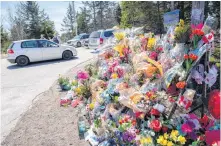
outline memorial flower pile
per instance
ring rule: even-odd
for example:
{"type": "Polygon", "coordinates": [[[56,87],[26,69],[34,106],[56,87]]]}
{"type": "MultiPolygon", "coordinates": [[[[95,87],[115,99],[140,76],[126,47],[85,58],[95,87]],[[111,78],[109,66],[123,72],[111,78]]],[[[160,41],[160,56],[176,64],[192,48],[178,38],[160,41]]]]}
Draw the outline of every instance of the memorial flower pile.
{"type": "MultiPolygon", "coordinates": [[[[212,32],[204,32],[203,28],[200,29],[192,28],[192,33],[189,39],[189,25],[180,19],[179,25],[173,31],[174,36],[169,36],[175,38],[176,42],[172,41],[168,43],[168,38],[164,39],[155,36],[151,33],[147,34],[142,34],[142,29],[131,29],[130,31],[118,30],[114,34],[116,41],[113,48],[106,50],[98,55],[98,60],[85,67],[85,70],[79,71],[70,83],[71,87],[66,97],[61,98],[61,105],[76,107],[77,105],[82,104],[85,110],[80,111],[86,118],[89,126],[85,127],[84,138],[92,145],[106,146],[110,145],[133,146],[174,146],[189,145],[193,146],[219,144],[219,137],[212,137],[220,128],[220,102],[220,88],[217,88],[208,95],[205,95],[202,91],[203,87],[202,83],[214,88],[214,83],[218,82],[216,79],[219,73],[215,67],[211,67],[208,72],[204,72],[205,53],[211,49],[214,36],[212,32]],[[185,53],[180,61],[169,52],[173,50],[174,43],[185,43],[187,38],[194,42],[189,47],[185,48],[185,53]],[[205,108],[204,113],[199,112],[203,110],[195,110],[203,104],[205,108]],[[209,99],[208,106],[201,99],[205,97],[209,99]],[[203,78],[206,74],[210,74],[212,78],[203,78]]],[[[179,49],[178,53],[184,49],[179,49]]],[[[59,79],[60,82],[64,80],[59,79]]]]}

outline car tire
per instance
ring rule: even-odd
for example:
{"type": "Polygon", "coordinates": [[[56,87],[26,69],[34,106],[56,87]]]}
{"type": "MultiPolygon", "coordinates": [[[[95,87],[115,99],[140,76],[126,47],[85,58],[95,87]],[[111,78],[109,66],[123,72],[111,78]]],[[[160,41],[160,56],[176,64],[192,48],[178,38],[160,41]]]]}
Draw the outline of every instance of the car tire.
{"type": "Polygon", "coordinates": [[[77,42],[77,47],[81,47],[81,43],[79,42],[77,42]]]}
{"type": "Polygon", "coordinates": [[[64,51],[62,55],[62,58],[65,60],[70,60],[72,57],[73,56],[71,51],[64,51]]]}
{"type": "Polygon", "coordinates": [[[16,60],[17,65],[20,66],[24,66],[28,65],[29,61],[28,57],[24,56],[19,56],[16,60]]]}

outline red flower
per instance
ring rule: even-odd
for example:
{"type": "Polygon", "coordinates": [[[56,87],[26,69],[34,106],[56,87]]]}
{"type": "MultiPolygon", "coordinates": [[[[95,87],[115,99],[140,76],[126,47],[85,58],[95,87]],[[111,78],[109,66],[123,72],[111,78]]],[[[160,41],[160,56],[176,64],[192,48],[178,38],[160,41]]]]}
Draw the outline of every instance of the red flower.
{"type": "Polygon", "coordinates": [[[140,119],[144,118],[144,113],[142,112],[136,112],[135,115],[136,118],[142,118],[140,119]]]}
{"type": "Polygon", "coordinates": [[[184,59],[188,59],[189,58],[188,54],[184,54],[184,59]]]}
{"type": "Polygon", "coordinates": [[[193,36],[194,35],[203,36],[204,34],[205,33],[201,30],[199,29],[195,29],[193,30],[192,31],[193,36]]]}
{"type": "Polygon", "coordinates": [[[164,50],[163,49],[162,47],[158,47],[160,48],[156,48],[158,49],[156,50],[160,52],[164,50]]]}
{"type": "Polygon", "coordinates": [[[158,55],[155,51],[154,51],[150,53],[149,57],[154,60],[156,60],[158,55]]]}
{"type": "Polygon", "coordinates": [[[178,89],[182,89],[186,86],[186,82],[185,81],[181,81],[177,83],[176,86],[178,89]]]}
{"type": "Polygon", "coordinates": [[[175,102],[175,100],[171,97],[169,97],[169,101],[171,102],[175,102]]]}
{"type": "Polygon", "coordinates": [[[162,126],[162,130],[164,134],[165,133],[168,131],[168,127],[166,126],[162,126]]]}
{"type": "Polygon", "coordinates": [[[151,115],[158,116],[160,115],[160,112],[156,109],[152,108],[150,112],[151,115]]]}
{"type": "Polygon", "coordinates": [[[155,119],[151,121],[149,127],[155,131],[155,132],[159,132],[160,131],[162,126],[159,120],[155,119]]]}
{"type": "Polygon", "coordinates": [[[189,55],[189,58],[194,61],[197,60],[198,56],[192,53],[189,55]]]}
{"type": "Polygon", "coordinates": [[[208,124],[209,120],[208,116],[206,115],[205,115],[198,121],[201,121],[199,122],[205,126],[208,124]]]}

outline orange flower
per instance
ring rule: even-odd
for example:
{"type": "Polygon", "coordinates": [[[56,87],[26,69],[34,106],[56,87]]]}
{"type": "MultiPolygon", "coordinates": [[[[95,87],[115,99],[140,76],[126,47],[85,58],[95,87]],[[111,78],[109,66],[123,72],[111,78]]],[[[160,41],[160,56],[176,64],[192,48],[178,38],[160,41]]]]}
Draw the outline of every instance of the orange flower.
{"type": "Polygon", "coordinates": [[[184,58],[184,59],[188,59],[189,58],[187,53],[186,55],[185,53],[184,58]]]}
{"type": "Polygon", "coordinates": [[[186,82],[185,81],[181,81],[177,83],[176,86],[177,88],[182,89],[186,86],[186,82]]]}
{"type": "Polygon", "coordinates": [[[198,56],[194,54],[191,53],[189,56],[190,59],[194,61],[197,60],[198,56]]]}

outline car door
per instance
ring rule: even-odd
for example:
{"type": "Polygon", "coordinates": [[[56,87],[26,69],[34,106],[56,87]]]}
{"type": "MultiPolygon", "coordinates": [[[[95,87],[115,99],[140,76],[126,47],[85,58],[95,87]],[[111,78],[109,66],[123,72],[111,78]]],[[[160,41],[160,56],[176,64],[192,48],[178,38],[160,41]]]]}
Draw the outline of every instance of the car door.
{"type": "Polygon", "coordinates": [[[62,58],[61,50],[60,49],[59,44],[57,44],[53,42],[46,40],[38,40],[39,47],[42,48],[43,58],[43,60],[48,60],[53,59],[62,58]]]}
{"type": "Polygon", "coordinates": [[[24,52],[24,54],[29,58],[30,62],[41,61],[43,58],[43,56],[41,48],[38,47],[38,44],[36,40],[31,40],[29,41],[23,41],[21,44],[21,48],[24,49],[25,54],[24,52]]]}

